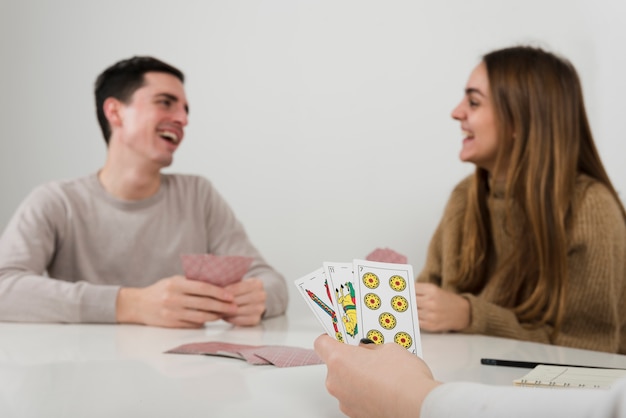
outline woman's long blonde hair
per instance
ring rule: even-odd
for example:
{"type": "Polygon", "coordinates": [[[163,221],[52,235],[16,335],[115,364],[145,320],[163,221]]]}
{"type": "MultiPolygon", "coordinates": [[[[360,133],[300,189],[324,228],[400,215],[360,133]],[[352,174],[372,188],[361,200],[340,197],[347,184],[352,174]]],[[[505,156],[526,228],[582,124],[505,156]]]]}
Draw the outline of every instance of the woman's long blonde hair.
{"type": "MultiPolygon", "coordinates": [[[[494,51],[484,56],[498,130],[499,150],[494,173],[506,173],[505,198],[510,203],[508,221],[521,224],[522,234],[516,251],[501,266],[495,274],[506,279],[506,288],[503,288],[498,303],[513,310],[521,322],[530,326],[539,326],[547,323],[554,326],[553,338],[557,333],[562,322],[568,279],[567,259],[569,226],[575,209],[573,203],[577,174],[584,173],[604,184],[615,197],[626,220],[626,212],[603,166],[593,140],[584,105],[581,85],[576,71],[570,62],[538,48],[522,46],[494,51]],[[516,219],[510,219],[514,205],[516,219]]],[[[492,248],[489,213],[487,209],[487,201],[490,191],[489,172],[477,167],[465,219],[458,286],[461,291],[479,292],[490,278],[488,267],[492,248]]]]}

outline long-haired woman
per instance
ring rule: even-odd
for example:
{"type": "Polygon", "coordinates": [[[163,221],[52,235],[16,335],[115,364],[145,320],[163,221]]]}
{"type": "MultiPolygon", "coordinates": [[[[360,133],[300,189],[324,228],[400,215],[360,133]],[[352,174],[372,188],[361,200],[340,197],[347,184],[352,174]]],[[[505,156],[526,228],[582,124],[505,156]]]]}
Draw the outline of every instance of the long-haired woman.
{"type": "Polygon", "coordinates": [[[470,75],[463,99],[451,114],[460,123],[464,138],[459,159],[476,165],[475,173],[458,184],[451,194],[442,219],[431,241],[425,265],[417,279],[416,296],[420,325],[423,330],[436,332],[455,331],[492,335],[603,351],[626,353],[626,211],[604,168],[596,148],[586,114],[581,85],[575,69],[567,60],[538,48],[520,45],[487,53],[470,75]]]}

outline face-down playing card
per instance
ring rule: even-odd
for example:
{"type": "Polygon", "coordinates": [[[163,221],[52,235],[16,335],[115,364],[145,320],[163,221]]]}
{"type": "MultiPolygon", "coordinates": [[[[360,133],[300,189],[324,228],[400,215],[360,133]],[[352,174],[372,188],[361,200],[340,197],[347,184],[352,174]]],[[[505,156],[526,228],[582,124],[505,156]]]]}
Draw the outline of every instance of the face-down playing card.
{"type": "Polygon", "coordinates": [[[404,347],[412,353],[422,356],[420,332],[416,305],[412,266],[407,264],[404,265],[374,262],[365,260],[354,260],[353,265],[356,283],[361,297],[358,319],[363,331],[363,336],[379,344],[394,342],[404,347]]]}
{"type": "Polygon", "coordinates": [[[184,344],[169,350],[165,353],[186,354],[198,354],[237,358],[244,360],[253,365],[266,365],[271,364],[277,367],[291,367],[318,364],[322,364],[321,360],[313,350],[299,347],[272,345],[260,346],[213,341],[207,342],[184,344]]]}
{"type": "Polygon", "coordinates": [[[377,248],[366,256],[366,260],[371,261],[391,263],[402,264],[407,264],[407,257],[389,248],[377,248]]]}
{"type": "Polygon", "coordinates": [[[235,283],[241,280],[248,270],[254,258],[245,256],[231,255],[197,254],[182,254],[181,259],[184,273],[188,279],[204,281],[222,287],[235,283]]]}
{"type": "Polygon", "coordinates": [[[327,334],[341,342],[345,340],[343,329],[338,322],[337,309],[332,292],[332,284],[328,282],[323,267],[295,281],[297,288],[311,310],[322,324],[327,334]]]}
{"type": "Polygon", "coordinates": [[[298,347],[278,346],[263,346],[254,350],[254,354],[258,357],[267,361],[277,367],[290,367],[306,365],[322,364],[323,362],[313,350],[298,347]]]}

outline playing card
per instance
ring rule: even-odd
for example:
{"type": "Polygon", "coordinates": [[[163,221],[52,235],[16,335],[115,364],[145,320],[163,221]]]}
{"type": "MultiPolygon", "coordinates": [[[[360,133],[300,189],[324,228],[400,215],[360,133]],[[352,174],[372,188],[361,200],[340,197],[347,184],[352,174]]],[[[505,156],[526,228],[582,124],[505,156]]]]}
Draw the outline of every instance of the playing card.
{"type": "Polygon", "coordinates": [[[166,353],[189,354],[225,355],[232,357],[244,358],[239,354],[237,354],[237,350],[252,347],[248,345],[236,344],[223,342],[209,341],[211,342],[193,343],[185,344],[166,351],[166,353]]]}
{"type": "Polygon", "coordinates": [[[339,326],[337,312],[333,298],[331,287],[325,275],[323,267],[303,277],[294,281],[307,304],[322,324],[328,335],[342,342],[345,340],[342,331],[339,326]]]}
{"type": "Polygon", "coordinates": [[[297,347],[270,345],[264,346],[260,346],[241,344],[235,344],[223,342],[204,342],[202,343],[191,343],[182,345],[166,351],[166,353],[187,354],[197,354],[230,357],[244,360],[253,365],[266,365],[271,364],[277,367],[291,367],[307,365],[322,364],[321,360],[313,350],[297,347]]]}
{"type": "Polygon", "coordinates": [[[361,297],[360,309],[357,308],[359,324],[362,328],[363,337],[368,338],[378,344],[394,342],[406,348],[412,353],[422,356],[420,332],[416,306],[412,265],[383,263],[364,260],[353,260],[353,268],[356,283],[361,297]]]}
{"type": "Polygon", "coordinates": [[[257,365],[266,364],[271,364],[268,360],[262,358],[255,355],[255,351],[261,347],[250,345],[211,341],[212,342],[192,343],[184,344],[169,350],[165,353],[186,354],[196,354],[229,357],[245,360],[249,363],[257,365]]]}
{"type": "Polygon", "coordinates": [[[249,257],[233,255],[196,254],[182,254],[181,259],[185,275],[188,279],[204,281],[223,287],[241,280],[251,265],[253,258],[249,257]]]}
{"type": "Polygon", "coordinates": [[[263,347],[251,346],[247,347],[241,347],[235,350],[239,356],[249,363],[254,365],[258,365],[271,364],[270,361],[261,357],[256,354],[256,351],[263,347]]]}
{"type": "Polygon", "coordinates": [[[307,365],[322,364],[322,361],[313,350],[298,347],[278,346],[263,346],[254,351],[255,355],[266,360],[277,367],[293,367],[307,365]]]}
{"type": "Polygon", "coordinates": [[[387,248],[377,248],[369,254],[366,258],[366,260],[371,261],[391,263],[402,264],[407,264],[407,257],[391,249],[387,248]]]}
{"type": "Polygon", "coordinates": [[[361,331],[359,325],[357,312],[360,299],[357,288],[355,287],[353,271],[353,263],[342,263],[324,262],[323,264],[325,275],[332,287],[332,291],[334,295],[334,303],[338,318],[338,322],[343,333],[344,341],[351,345],[358,345],[361,338],[361,331]]]}

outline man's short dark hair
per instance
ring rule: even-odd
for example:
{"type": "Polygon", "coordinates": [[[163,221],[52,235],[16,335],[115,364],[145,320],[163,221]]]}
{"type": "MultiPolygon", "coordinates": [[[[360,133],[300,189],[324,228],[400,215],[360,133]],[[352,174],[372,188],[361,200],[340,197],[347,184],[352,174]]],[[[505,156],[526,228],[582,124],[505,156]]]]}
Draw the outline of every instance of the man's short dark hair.
{"type": "Polygon", "coordinates": [[[158,72],[171,74],[176,77],[182,82],[184,82],[184,74],[176,68],[164,62],[149,56],[134,56],[134,57],[120,61],[111,66],[102,72],[98,77],[95,83],[95,96],[97,116],[105,141],[108,144],[111,133],[110,125],[104,113],[103,106],[104,101],[109,97],[113,97],[122,102],[127,104],[135,91],[145,83],[144,74],[150,72],[158,72]]]}

